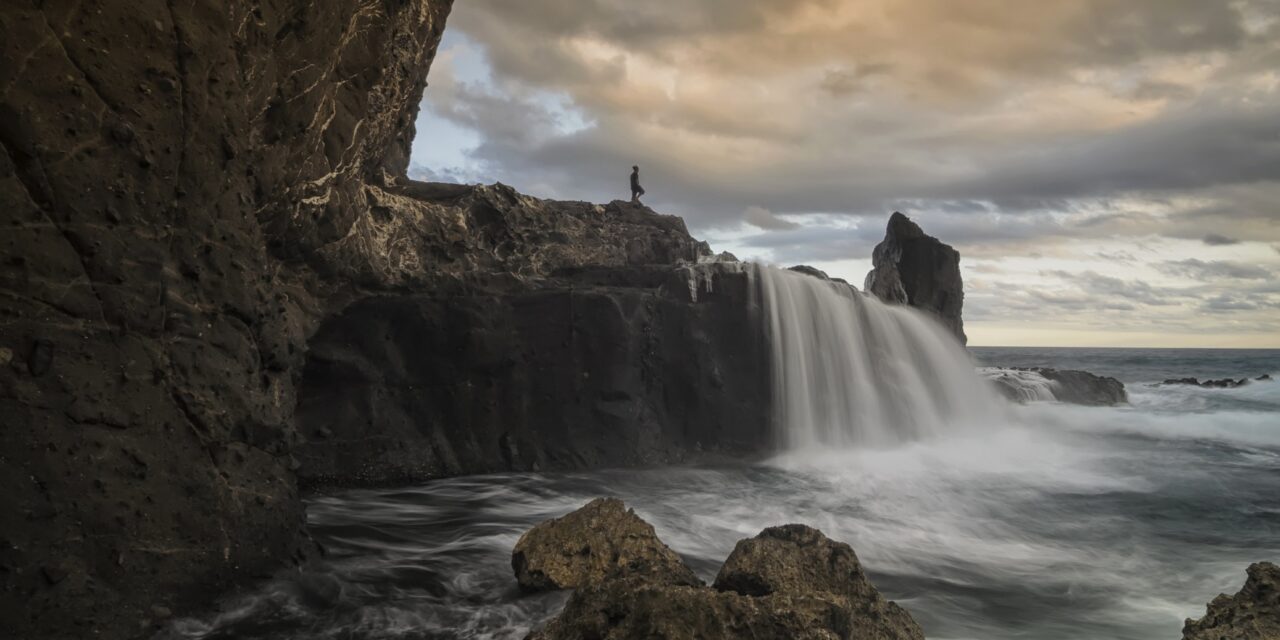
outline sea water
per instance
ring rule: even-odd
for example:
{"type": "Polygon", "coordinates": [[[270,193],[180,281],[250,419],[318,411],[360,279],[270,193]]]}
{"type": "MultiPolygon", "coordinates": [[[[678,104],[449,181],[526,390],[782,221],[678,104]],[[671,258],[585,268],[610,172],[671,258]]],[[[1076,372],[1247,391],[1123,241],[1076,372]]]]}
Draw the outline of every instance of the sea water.
{"type": "Polygon", "coordinates": [[[714,467],[500,475],[457,478],[395,489],[343,491],[309,500],[309,530],[327,550],[327,558],[304,574],[286,573],[254,590],[225,600],[217,614],[175,621],[161,638],[520,638],[558,612],[567,594],[520,594],[511,571],[510,552],[521,532],[606,494],[624,499],[709,583],[737,540],[782,523],[803,522],[852,545],[880,591],[908,609],[931,639],[1176,639],[1185,617],[1198,617],[1215,594],[1239,590],[1249,562],[1280,559],[1280,383],[1260,381],[1230,390],[1156,384],[1165,378],[1280,375],[1280,350],[972,349],[975,365],[1074,367],[1120,378],[1127,384],[1131,405],[1099,408],[1044,402],[1005,405],[985,428],[933,429],[897,439],[883,437],[882,425],[866,424],[867,441],[821,420],[785,453],[761,463],[714,467]]]}

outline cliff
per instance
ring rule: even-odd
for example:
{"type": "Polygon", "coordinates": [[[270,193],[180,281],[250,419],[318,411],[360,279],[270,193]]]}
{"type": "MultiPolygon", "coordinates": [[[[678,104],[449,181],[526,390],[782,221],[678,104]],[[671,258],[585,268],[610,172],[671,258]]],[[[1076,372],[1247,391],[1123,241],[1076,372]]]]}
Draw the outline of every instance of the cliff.
{"type": "Polygon", "coordinates": [[[952,247],[927,234],[915,223],[901,213],[895,211],[888,222],[885,239],[873,249],[873,270],[867,274],[864,286],[865,290],[886,302],[909,305],[933,314],[959,338],[962,343],[967,343],[962,321],[963,285],[959,267],[960,254],[952,247]]]}
{"type": "Polygon", "coordinates": [[[423,184],[404,178],[418,105],[450,5],[449,0],[372,3],[283,0],[236,2],[141,0],[132,4],[19,2],[0,8],[0,225],[0,417],[0,479],[6,488],[0,525],[0,628],[10,637],[76,638],[144,636],[160,618],[206,604],[215,593],[309,557],[297,473],[310,481],[377,482],[488,470],[567,467],[677,459],[719,440],[726,449],[749,448],[764,430],[758,408],[706,402],[699,391],[720,386],[759,399],[759,351],[741,348],[742,332],[705,330],[743,325],[745,289],[731,268],[705,278],[724,287],[695,302],[683,275],[668,283],[673,267],[709,253],[678,219],[619,201],[605,206],[537,200],[506,187],[423,184]],[[675,367],[675,360],[733,348],[734,369],[675,367]],[[725,434],[741,422],[739,441],[725,434]]]}

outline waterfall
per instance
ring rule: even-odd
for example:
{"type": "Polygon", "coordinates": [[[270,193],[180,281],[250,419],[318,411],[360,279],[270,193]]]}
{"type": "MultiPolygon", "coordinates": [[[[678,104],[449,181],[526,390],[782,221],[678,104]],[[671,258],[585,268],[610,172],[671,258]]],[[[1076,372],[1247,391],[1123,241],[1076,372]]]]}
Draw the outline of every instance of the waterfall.
{"type": "Polygon", "coordinates": [[[888,305],[847,285],[791,271],[756,265],[754,274],[761,290],[760,311],[771,344],[775,421],[781,431],[783,447],[795,450],[865,446],[889,446],[974,426],[987,425],[1000,418],[1002,401],[986,381],[978,376],[967,351],[942,325],[918,310],[898,305],[888,305]]]}
{"type": "Polygon", "coordinates": [[[1040,372],[1032,370],[999,368],[988,367],[979,370],[980,375],[997,385],[1010,399],[1020,402],[1031,402],[1054,401],[1058,398],[1054,390],[1058,388],[1058,383],[1046,378],[1040,372]]]}

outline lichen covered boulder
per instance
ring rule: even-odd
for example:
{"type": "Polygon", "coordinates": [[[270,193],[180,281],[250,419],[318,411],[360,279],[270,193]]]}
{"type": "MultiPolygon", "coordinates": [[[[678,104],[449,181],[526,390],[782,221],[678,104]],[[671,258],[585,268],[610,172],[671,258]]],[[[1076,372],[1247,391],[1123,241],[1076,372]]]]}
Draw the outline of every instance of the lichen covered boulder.
{"type": "Polygon", "coordinates": [[[565,516],[544,522],[527,531],[516,544],[512,557],[512,565],[521,588],[532,592],[574,588],[602,583],[611,579],[631,577],[640,578],[647,583],[667,585],[699,585],[703,584],[677,555],[657,537],[654,528],[615,498],[600,498],[565,516]]]}
{"type": "Polygon", "coordinates": [[[756,597],[778,594],[797,597],[807,596],[837,603],[849,616],[850,627],[857,638],[923,638],[922,633],[906,611],[883,597],[870,582],[852,548],[847,544],[831,540],[817,530],[799,523],[767,528],[754,538],[739,541],[716,578],[713,588],[756,597]]]}
{"type": "Polygon", "coordinates": [[[653,535],[653,529],[617,500],[600,499],[565,517],[543,523],[526,533],[517,545],[513,564],[522,587],[552,588],[576,585],[576,590],[560,615],[529,637],[533,640],[566,640],[582,638],[699,640],[754,638],[894,640],[923,640],[922,632],[906,611],[881,596],[865,575],[852,549],[805,525],[789,525],[767,529],[755,538],[740,541],[711,588],[704,586],[681,564],[674,568],[667,557],[675,555],[653,535]],[[531,560],[540,564],[536,572],[530,569],[531,560]]]}

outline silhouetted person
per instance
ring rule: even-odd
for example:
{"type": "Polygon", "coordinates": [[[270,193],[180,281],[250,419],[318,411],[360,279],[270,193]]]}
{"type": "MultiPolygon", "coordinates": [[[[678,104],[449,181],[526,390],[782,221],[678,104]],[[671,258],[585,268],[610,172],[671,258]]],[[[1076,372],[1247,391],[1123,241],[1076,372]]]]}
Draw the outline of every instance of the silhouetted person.
{"type": "Polygon", "coordinates": [[[632,196],[632,203],[640,203],[640,197],[644,195],[645,191],[639,182],[639,170],[638,166],[633,166],[633,170],[630,177],[632,196]]]}

